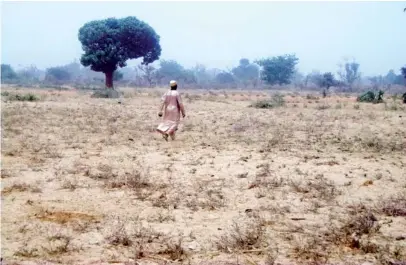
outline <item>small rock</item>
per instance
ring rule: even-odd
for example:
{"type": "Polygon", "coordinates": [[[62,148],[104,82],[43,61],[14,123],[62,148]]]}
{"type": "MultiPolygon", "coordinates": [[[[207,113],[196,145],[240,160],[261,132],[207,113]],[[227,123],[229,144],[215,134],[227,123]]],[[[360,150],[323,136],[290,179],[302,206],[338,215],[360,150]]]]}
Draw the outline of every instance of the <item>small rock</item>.
{"type": "Polygon", "coordinates": [[[362,186],[366,186],[373,185],[373,181],[372,180],[369,180],[365,181],[362,185],[362,186]]]}
{"type": "Polygon", "coordinates": [[[248,162],[249,157],[241,157],[240,160],[246,162],[248,162]]]}
{"type": "Polygon", "coordinates": [[[247,178],[248,174],[248,172],[246,172],[244,173],[238,174],[237,177],[240,178],[247,178]]]}
{"type": "Polygon", "coordinates": [[[192,242],[188,244],[188,248],[191,250],[196,250],[198,247],[198,243],[193,241],[194,242],[192,242]]]}

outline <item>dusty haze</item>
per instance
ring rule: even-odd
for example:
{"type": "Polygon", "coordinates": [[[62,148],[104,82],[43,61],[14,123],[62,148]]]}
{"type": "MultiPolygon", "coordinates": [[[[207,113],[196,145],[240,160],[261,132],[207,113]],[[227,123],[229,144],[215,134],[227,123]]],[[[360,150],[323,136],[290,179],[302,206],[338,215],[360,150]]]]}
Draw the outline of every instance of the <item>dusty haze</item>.
{"type": "Polygon", "coordinates": [[[81,56],[81,45],[77,38],[79,28],[85,23],[91,20],[112,17],[135,16],[151,25],[161,37],[162,53],[161,59],[173,59],[189,68],[200,62],[212,68],[222,68],[233,67],[242,58],[255,59],[287,53],[296,53],[300,60],[298,67],[301,72],[309,72],[315,69],[325,72],[335,72],[339,61],[344,57],[355,57],[360,64],[364,75],[386,74],[389,69],[398,70],[404,63],[406,56],[406,36],[402,29],[406,22],[406,15],[403,11],[404,3],[398,2],[255,2],[84,2],[2,2],[2,62],[16,67],[34,64],[41,68],[66,64],[81,56]]]}

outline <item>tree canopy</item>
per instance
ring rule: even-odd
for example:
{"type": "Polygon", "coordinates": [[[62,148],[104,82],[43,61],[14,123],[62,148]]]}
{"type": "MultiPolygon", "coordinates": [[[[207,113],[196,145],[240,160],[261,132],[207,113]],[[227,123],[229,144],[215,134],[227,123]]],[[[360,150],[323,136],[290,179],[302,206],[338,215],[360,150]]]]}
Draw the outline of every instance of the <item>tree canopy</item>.
{"type": "Polygon", "coordinates": [[[113,73],[119,67],[126,67],[126,60],[133,59],[143,58],[142,64],[146,65],[158,60],[161,54],[160,37],[151,26],[144,22],[139,20],[136,17],[130,16],[121,19],[109,18],[102,20],[97,20],[86,23],[79,30],[79,40],[82,44],[82,49],[85,51],[80,60],[83,66],[89,66],[93,71],[102,72],[106,75],[106,87],[113,88],[113,73]]]}
{"type": "Polygon", "coordinates": [[[361,79],[360,66],[360,64],[354,60],[351,62],[347,60],[346,59],[344,64],[340,63],[339,66],[340,68],[338,72],[337,72],[342,82],[346,84],[349,88],[351,90],[352,90],[355,83],[361,79]]]}
{"type": "Polygon", "coordinates": [[[249,59],[244,58],[240,59],[239,64],[238,66],[232,69],[232,72],[237,79],[246,86],[250,83],[255,83],[259,77],[259,69],[258,65],[250,63],[249,59]]]}
{"type": "Polygon", "coordinates": [[[177,61],[173,60],[161,60],[160,63],[160,67],[157,71],[156,75],[160,82],[168,83],[172,79],[185,82],[186,83],[196,83],[196,78],[193,71],[194,70],[186,69],[180,64],[177,61]]]}
{"type": "Polygon", "coordinates": [[[406,77],[406,66],[401,68],[401,72],[405,79],[406,77]]]}
{"type": "Polygon", "coordinates": [[[71,79],[71,75],[69,71],[64,67],[59,66],[57,67],[53,67],[49,68],[46,70],[45,79],[46,81],[61,82],[68,81],[71,79]]]}
{"type": "Polygon", "coordinates": [[[261,77],[266,83],[270,85],[274,85],[278,84],[279,85],[288,84],[291,82],[291,78],[295,72],[295,67],[299,59],[293,54],[288,54],[280,56],[262,59],[255,62],[262,67],[261,73],[261,77]]]}
{"type": "Polygon", "coordinates": [[[8,64],[1,64],[1,82],[4,83],[12,81],[16,79],[17,79],[17,74],[12,67],[8,64]]]}
{"type": "Polygon", "coordinates": [[[221,84],[231,84],[235,82],[234,78],[232,74],[228,72],[221,72],[217,74],[216,77],[215,76],[217,82],[221,84]]]}
{"type": "Polygon", "coordinates": [[[332,86],[335,86],[337,82],[335,79],[334,75],[330,72],[326,72],[321,76],[321,80],[319,82],[320,87],[322,87],[328,89],[332,86]]]}

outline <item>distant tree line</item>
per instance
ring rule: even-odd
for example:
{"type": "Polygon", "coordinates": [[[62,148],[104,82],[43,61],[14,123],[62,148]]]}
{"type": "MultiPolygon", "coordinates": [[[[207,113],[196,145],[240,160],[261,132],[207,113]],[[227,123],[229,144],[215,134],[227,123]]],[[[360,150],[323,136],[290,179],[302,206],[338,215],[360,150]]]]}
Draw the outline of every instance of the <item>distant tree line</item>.
{"type": "MultiPolygon", "coordinates": [[[[332,86],[341,91],[358,91],[359,87],[369,86],[372,90],[389,89],[395,85],[405,86],[406,76],[406,66],[401,68],[399,73],[392,69],[385,75],[361,77],[360,66],[357,62],[345,62],[339,69],[336,74],[328,72],[313,71],[306,75],[297,71],[296,66],[298,58],[293,55],[282,55],[263,59],[252,62],[248,59],[242,58],[236,66],[228,70],[222,70],[214,68],[208,68],[204,65],[198,64],[191,68],[186,68],[174,60],[160,60],[157,66],[151,64],[132,67],[125,67],[113,73],[113,80],[120,86],[147,87],[158,87],[167,86],[169,80],[175,79],[185,86],[198,89],[258,89],[271,88],[275,86],[285,86],[289,85],[304,90],[319,90],[328,91],[332,86]]],[[[16,70],[8,64],[1,64],[1,84],[42,85],[57,86],[100,87],[104,86],[104,77],[102,73],[94,72],[88,67],[83,67],[79,62],[75,61],[66,65],[51,67],[44,70],[31,66],[16,70]]]]}
{"type": "MultiPolygon", "coordinates": [[[[139,87],[161,87],[166,86],[170,80],[174,79],[184,86],[199,89],[272,89],[272,87],[291,86],[304,90],[320,90],[325,93],[332,87],[339,91],[353,92],[358,91],[363,87],[367,86],[372,90],[388,90],[397,85],[402,86],[406,85],[406,66],[396,71],[392,69],[385,75],[362,77],[360,70],[360,64],[354,61],[346,62],[339,66],[337,73],[314,71],[307,74],[303,74],[297,71],[296,66],[298,59],[295,55],[283,55],[257,60],[253,62],[244,57],[232,68],[228,70],[209,68],[202,64],[198,64],[191,68],[186,68],[174,60],[160,60],[157,65],[138,65],[134,67],[126,67],[114,72],[113,79],[118,86],[139,87]]],[[[31,66],[16,70],[9,64],[1,64],[1,84],[41,85],[50,86],[103,87],[105,79],[102,73],[93,71],[88,67],[83,67],[79,62],[75,61],[66,65],[51,67],[44,70],[31,66]]]]}

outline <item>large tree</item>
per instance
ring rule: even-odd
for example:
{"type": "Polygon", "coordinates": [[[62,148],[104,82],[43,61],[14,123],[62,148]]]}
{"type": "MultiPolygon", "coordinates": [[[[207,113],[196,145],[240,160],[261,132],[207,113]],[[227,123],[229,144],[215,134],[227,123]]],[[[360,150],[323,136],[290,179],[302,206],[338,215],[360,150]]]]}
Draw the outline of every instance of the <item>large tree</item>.
{"type": "Polygon", "coordinates": [[[46,68],[45,81],[52,82],[60,84],[70,81],[71,77],[72,77],[70,73],[65,67],[61,66],[56,66],[58,67],[51,67],[47,69],[46,68]]]}
{"type": "Polygon", "coordinates": [[[404,67],[403,67],[399,70],[401,70],[402,77],[403,75],[404,81],[403,79],[405,86],[406,84],[406,66],[404,67]]]}
{"type": "Polygon", "coordinates": [[[25,82],[30,84],[38,82],[44,78],[45,76],[45,71],[38,69],[35,65],[31,65],[31,66],[26,67],[17,71],[17,74],[21,80],[25,82]]]}
{"type": "Polygon", "coordinates": [[[175,80],[180,80],[184,74],[185,69],[184,68],[181,64],[174,60],[160,60],[159,64],[160,67],[157,69],[156,74],[158,81],[161,85],[163,83],[167,84],[170,80],[174,79],[175,80]]]}
{"type": "Polygon", "coordinates": [[[197,63],[195,67],[192,68],[196,81],[196,82],[201,88],[208,87],[212,80],[212,79],[205,65],[197,63]]]}
{"type": "Polygon", "coordinates": [[[347,60],[345,60],[344,64],[340,63],[339,66],[339,71],[337,72],[342,82],[346,84],[349,88],[352,91],[354,84],[361,79],[360,66],[360,64],[354,60],[351,62],[347,60]]]}
{"type": "Polygon", "coordinates": [[[397,75],[393,69],[390,70],[384,78],[384,81],[387,86],[387,90],[388,89],[393,85],[403,85],[405,84],[406,72],[406,67],[400,68],[401,74],[397,75]]]}
{"type": "Polygon", "coordinates": [[[17,78],[18,77],[17,74],[12,67],[8,64],[1,64],[1,82],[3,83],[15,81],[17,78]]]}
{"type": "Polygon", "coordinates": [[[384,78],[385,82],[389,85],[394,84],[397,78],[397,76],[394,70],[392,68],[391,71],[390,69],[384,78]]]}
{"type": "Polygon", "coordinates": [[[125,67],[127,60],[132,59],[143,58],[142,64],[147,65],[159,59],[161,54],[160,37],[151,26],[133,16],[119,19],[113,18],[92,21],[85,24],[79,29],[79,39],[85,52],[82,56],[80,61],[85,67],[90,66],[93,71],[105,73],[105,83],[107,88],[113,88],[113,73],[119,67],[125,67]]]}
{"type": "Polygon", "coordinates": [[[270,85],[274,85],[278,84],[281,85],[290,83],[292,77],[295,72],[295,67],[299,60],[293,53],[285,55],[263,59],[256,61],[256,63],[262,67],[261,73],[261,77],[264,81],[270,85]]]}
{"type": "Polygon", "coordinates": [[[319,81],[318,85],[323,88],[323,97],[326,97],[328,91],[330,87],[334,86],[338,83],[337,82],[334,76],[331,72],[327,72],[322,75],[321,74],[321,78],[319,81]]]}
{"type": "Polygon", "coordinates": [[[256,85],[259,77],[259,69],[258,65],[250,63],[249,59],[243,58],[239,60],[239,65],[231,70],[233,71],[232,72],[237,79],[246,87],[250,84],[254,86],[256,85]]]}
{"type": "Polygon", "coordinates": [[[321,77],[318,84],[319,86],[328,90],[331,87],[336,85],[337,83],[337,82],[334,76],[331,72],[325,72],[321,77]]]}
{"type": "Polygon", "coordinates": [[[156,73],[157,79],[158,79],[160,84],[164,83],[165,84],[169,83],[169,81],[173,79],[179,81],[189,84],[194,84],[197,82],[196,77],[193,70],[189,69],[185,69],[181,64],[174,60],[161,60],[160,63],[160,67],[157,71],[156,73]]]}
{"type": "Polygon", "coordinates": [[[82,72],[81,64],[76,60],[74,60],[74,61],[68,64],[63,66],[66,70],[67,71],[68,71],[70,75],[72,80],[75,80],[81,76],[82,72]]]}
{"type": "Polygon", "coordinates": [[[334,75],[330,72],[321,73],[318,71],[314,71],[307,75],[307,80],[314,84],[315,85],[321,88],[323,88],[323,96],[325,97],[330,87],[338,85],[338,81],[336,80],[334,75]]]}
{"type": "Polygon", "coordinates": [[[220,84],[231,84],[235,82],[234,77],[231,72],[225,72],[225,71],[217,74],[215,78],[216,82],[220,84]]]}

